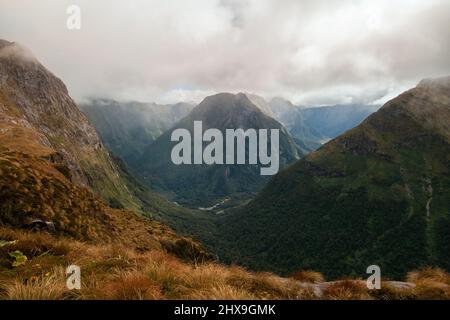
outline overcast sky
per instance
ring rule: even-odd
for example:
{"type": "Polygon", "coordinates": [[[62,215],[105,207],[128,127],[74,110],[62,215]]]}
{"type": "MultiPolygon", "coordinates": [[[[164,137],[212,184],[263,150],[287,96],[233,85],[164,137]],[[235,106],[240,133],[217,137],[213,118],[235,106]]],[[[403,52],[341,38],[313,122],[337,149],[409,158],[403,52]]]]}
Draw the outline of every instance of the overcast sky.
{"type": "Polygon", "coordinates": [[[383,101],[412,86],[423,78],[450,74],[450,1],[444,0],[192,0],[0,0],[0,38],[21,43],[33,51],[37,58],[66,83],[73,97],[79,100],[91,96],[169,103],[179,101],[198,101],[207,95],[221,91],[257,93],[267,98],[278,96],[287,98],[298,104],[313,105],[383,101]],[[81,7],[81,31],[71,31],[66,28],[67,6],[75,3],[81,7]]]}

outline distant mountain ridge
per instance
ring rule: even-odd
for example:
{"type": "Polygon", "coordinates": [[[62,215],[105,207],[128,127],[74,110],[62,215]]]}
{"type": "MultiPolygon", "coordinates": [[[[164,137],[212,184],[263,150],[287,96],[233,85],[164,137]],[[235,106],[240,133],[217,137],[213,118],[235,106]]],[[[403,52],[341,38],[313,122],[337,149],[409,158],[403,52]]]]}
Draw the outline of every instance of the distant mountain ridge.
{"type": "Polygon", "coordinates": [[[313,107],[297,106],[285,99],[277,97],[271,100],[269,104],[277,120],[284,124],[300,146],[306,152],[314,151],[326,142],[338,136],[360,124],[366,118],[371,114],[378,110],[380,106],[355,104],[349,105],[340,105],[320,107],[313,107]]]}
{"type": "Polygon", "coordinates": [[[309,108],[305,108],[301,111],[303,115],[305,123],[309,126],[314,128],[318,132],[327,139],[333,139],[360,124],[367,117],[378,110],[381,106],[373,105],[350,104],[346,105],[342,105],[319,107],[309,108]]]}

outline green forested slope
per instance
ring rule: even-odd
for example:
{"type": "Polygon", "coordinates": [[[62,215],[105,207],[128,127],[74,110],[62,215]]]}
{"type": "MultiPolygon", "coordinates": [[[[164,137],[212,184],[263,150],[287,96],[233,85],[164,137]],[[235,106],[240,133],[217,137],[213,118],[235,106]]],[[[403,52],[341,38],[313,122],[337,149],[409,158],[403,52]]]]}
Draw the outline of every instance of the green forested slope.
{"type": "Polygon", "coordinates": [[[320,149],[278,174],[255,200],[241,209],[222,217],[218,227],[221,238],[225,241],[219,250],[221,256],[227,260],[243,263],[257,269],[268,269],[286,273],[301,269],[312,269],[324,272],[329,277],[348,275],[365,275],[366,266],[377,264],[381,266],[383,275],[390,277],[399,277],[409,270],[425,265],[437,265],[450,270],[450,78],[423,81],[415,88],[390,101],[379,111],[368,118],[359,126],[325,145],[320,149]]]}

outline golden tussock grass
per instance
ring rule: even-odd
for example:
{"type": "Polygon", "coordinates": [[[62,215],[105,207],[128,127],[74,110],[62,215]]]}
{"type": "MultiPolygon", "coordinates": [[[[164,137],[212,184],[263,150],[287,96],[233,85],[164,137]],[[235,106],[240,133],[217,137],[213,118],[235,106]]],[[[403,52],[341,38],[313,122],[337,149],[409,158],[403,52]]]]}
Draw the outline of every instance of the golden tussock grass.
{"type": "Polygon", "coordinates": [[[417,286],[412,290],[414,294],[417,299],[426,300],[450,300],[450,274],[442,269],[436,268],[427,267],[419,270],[408,273],[407,280],[408,281],[413,283],[417,286]]]}
{"type": "Polygon", "coordinates": [[[170,299],[317,299],[314,288],[319,286],[322,290],[321,299],[345,300],[358,299],[450,299],[449,289],[450,277],[448,273],[439,269],[425,269],[413,272],[408,275],[408,281],[414,283],[417,287],[406,290],[391,287],[384,281],[381,290],[368,290],[363,280],[345,280],[322,284],[323,278],[321,274],[313,271],[303,271],[293,275],[289,278],[282,278],[269,273],[252,273],[239,266],[225,266],[213,262],[197,263],[189,263],[159,249],[155,249],[143,252],[121,244],[95,244],[78,241],[69,238],[52,236],[44,233],[25,232],[0,227],[0,240],[15,241],[0,248],[0,299],[17,299],[21,300],[50,299],[115,299],[122,300],[170,299]],[[70,263],[81,266],[81,290],[69,291],[66,287],[65,269],[70,263]],[[11,250],[20,250],[29,257],[26,263],[17,267],[12,267],[7,254],[11,250]]]}
{"type": "Polygon", "coordinates": [[[323,298],[329,300],[369,300],[373,299],[369,294],[367,287],[363,281],[355,280],[343,280],[341,281],[337,281],[330,284],[325,288],[323,290],[323,298]]]}
{"type": "Polygon", "coordinates": [[[290,275],[290,278],[303,282],[308,283],[320,283],[325,281],[325,280],[324,276],[320,273],[315,271],[309,270],[301,270],[303,271],[298,271],[290,275]]]}
{"type": "Polygon", "coordinates": [[[41,299],[179,299],[300,299],[312,295],[309,291],[300,286],[299,282],[282,278],[266,273],[251,273],[237,266],[227,267],[212,262],[196,264],[183,261],[161,250],[154,250],[139,252],[119,244],[94,245],[61,237],[57,238],[47,234],[36,233],[0,228],[0,239],[11,241],[15,240],[14,249],[20,249],[29,254],[29,259],[24,265],[14,268],[7,264],[2,266],[5,270],[0,278],[0,299],[24,299],[28,300],[41,299]],[[66,287],[65,269],[70,263],[81,266],[82,289],[78,291],[69,291],[66,287]]]}
{"type": "Polygon", "coordinates": [[[9,282],[3,281],[0,285],[1,298],[7,300],[60,300],[66,298],[63,296],[70,291],[66,288],[65,281],[65,273],[63,267],[57,267],[52,271],[26,280],[22,279],[15,279],[9,282]]]}

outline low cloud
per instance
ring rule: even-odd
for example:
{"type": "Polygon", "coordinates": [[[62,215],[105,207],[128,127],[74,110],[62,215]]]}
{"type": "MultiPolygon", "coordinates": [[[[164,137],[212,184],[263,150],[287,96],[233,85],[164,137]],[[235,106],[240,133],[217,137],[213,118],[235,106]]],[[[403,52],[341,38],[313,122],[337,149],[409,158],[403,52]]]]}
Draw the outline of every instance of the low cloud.
{"type": "Polygon", "coordinates": [[[266,97],[283,96],[299,104],[315,105],[352,102],[379,102],[423,78],[450,74],[450,27],[450,2],[445,0],[395,0],[360,0],[283,0],[216,0],[136,0],[132,1],[110,0],[0,0],[0,38],[21,43],[32,50],[45,65],[65,81],[76,100],[92,96],[108,97],[123,100],[142,100],[166,103],[179,100],[196,101],[211,93],[223,91],[256,93],[266,97]],[[66,28],[66,9],[71,3],[81,6],[82,26],[80,31],[71,31],[66,28]]]}

